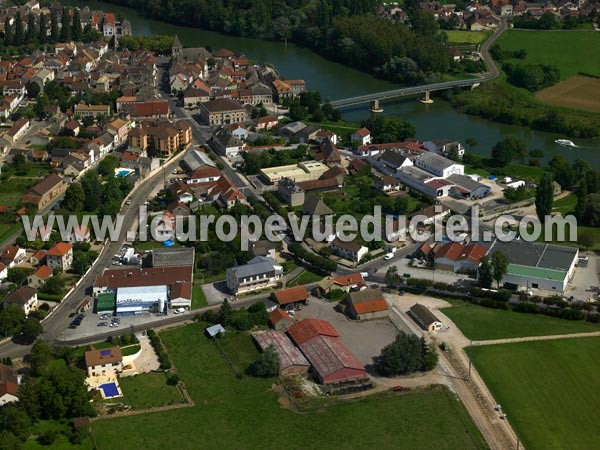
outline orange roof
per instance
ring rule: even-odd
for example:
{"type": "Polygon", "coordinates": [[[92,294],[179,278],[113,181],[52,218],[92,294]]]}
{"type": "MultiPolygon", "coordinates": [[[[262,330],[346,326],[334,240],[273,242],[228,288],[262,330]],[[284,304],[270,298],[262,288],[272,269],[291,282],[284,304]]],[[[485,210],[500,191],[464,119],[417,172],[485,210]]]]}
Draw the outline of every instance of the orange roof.
{"type": "Polygon", "coordinates": [[[333,278],[334,283],[343,286],[350,286],[362,283],[364,282],[362,275],[359,273],[353,273],[351,274],[338,276],[333,278]]]}
{"type": "Polygon", "coordinates": [[[388,306],[385,300],[370,300],[372,301],[367,301],[354,304],[354,308],[358,314],[363,314],[368,313],[388,310],[388,306]]]}
{"type": "Polygon", "coordinates": [[[363,128],[360,129],[354,132],[354,134],[364,137],[370,135],[370,130],[367,130],[369,129],[363,127],[363,128]]]}
{"type": "Polygon", "coordinates": [[[276,308],[276,309],[272,311],[269,315],[269,320],[271,324],[275,325],[281,321],[284,320],[293,321],[292,319],[286,311],[282,310],[283,309],[276,308]]]}
{"type": "Polygon", "coordinates": [[[35,271],[33,275],[34,275],[41,279],[46,279],[50,277],[51,276],[53,272],[51,268],[50,267],[46,265],[42,265],[35,271]]]}
{"type": "Polygon", "coordinates": [[[72,244],[63,242],[59,242],[53,247],[49,250],[48,251],[47,256],[59,256],[61,257],[65,255],[68,251],[72,249],[72,244]]]}
{"type": "Polygon", "coordinates": [[[283,290],[278,291],[273,294],[274,297],[277,302],[282,305],[293,303],[300,301],[305,301],[309,297],[309,293],[303,285],[283,290]]]}
{"type": "Polygon", "coordinates": [[[324,336],[339,337],[339,333],[335,329],[329,322],[316,319],[304,319],[288,329],[288,333],[294,342],[299,345],[318,335],[324,336]]]}

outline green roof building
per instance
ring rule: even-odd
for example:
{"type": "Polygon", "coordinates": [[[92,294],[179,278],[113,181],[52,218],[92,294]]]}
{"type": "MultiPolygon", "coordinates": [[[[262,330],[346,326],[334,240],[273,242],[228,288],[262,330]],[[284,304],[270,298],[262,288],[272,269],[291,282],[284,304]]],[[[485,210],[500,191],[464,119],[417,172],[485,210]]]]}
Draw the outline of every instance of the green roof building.
{"type": "Polygon", "coordinates": [[[111,313],[115,311],[116,297],[116,292],[107,292],[98,294],[96,302],[96,313],[106,313],[110,312],[111,313]]]}

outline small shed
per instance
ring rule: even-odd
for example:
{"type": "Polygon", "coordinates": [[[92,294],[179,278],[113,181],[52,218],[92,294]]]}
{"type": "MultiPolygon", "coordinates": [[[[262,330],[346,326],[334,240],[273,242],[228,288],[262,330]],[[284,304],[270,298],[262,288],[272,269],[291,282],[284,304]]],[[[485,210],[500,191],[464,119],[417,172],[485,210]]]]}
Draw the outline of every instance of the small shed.
{"type": "Polygon", "coordinates": [[[427,331],[437,331],[442,328],[442,324],[432,312],[425,306],[418,303],[410,307],[409,314],[418,325],[422,328],[427,331]]]}
{"type": "Polygon", "coordinates": [[[224,328],[221,324],[217,324],[206,328],[206,330],[205,330],[209,337],[214,338],[220,335],[226,333],[224,328]]]}

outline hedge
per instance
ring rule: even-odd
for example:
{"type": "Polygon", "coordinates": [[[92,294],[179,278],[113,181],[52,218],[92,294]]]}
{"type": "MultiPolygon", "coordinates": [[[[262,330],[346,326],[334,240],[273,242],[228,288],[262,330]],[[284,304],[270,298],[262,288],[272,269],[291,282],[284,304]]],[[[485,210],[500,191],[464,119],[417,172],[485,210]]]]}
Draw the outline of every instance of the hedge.
{"type": "Polygon", "coordinates": [[[161,341],[158,335],[155,331],[150,329],[146,332],[154,349],[158,357],[159,364],[161,369],[165,370],[169,370],[172,365],[169,357],[166,351],[163,346],[161,341]]]}
{"type": "Polygon", "coordinates": [[[60,302],[63,300],[63,295],[57,294],[50,294],[38,291],[37,298],[38,296],[38,300],[60,302]]]}

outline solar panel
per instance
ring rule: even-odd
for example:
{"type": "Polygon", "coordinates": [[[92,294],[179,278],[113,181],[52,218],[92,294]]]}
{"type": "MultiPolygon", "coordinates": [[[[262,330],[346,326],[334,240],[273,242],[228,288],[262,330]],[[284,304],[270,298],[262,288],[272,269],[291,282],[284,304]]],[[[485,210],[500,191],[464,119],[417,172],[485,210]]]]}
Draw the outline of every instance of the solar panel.
{"type": "Polygon", "coordinates": [[[112,350],[111,349],[107,349],[105,350],[100,350],[100,355],[104,357],[106,356],[110,356],[112,354],[112,350]]]}

